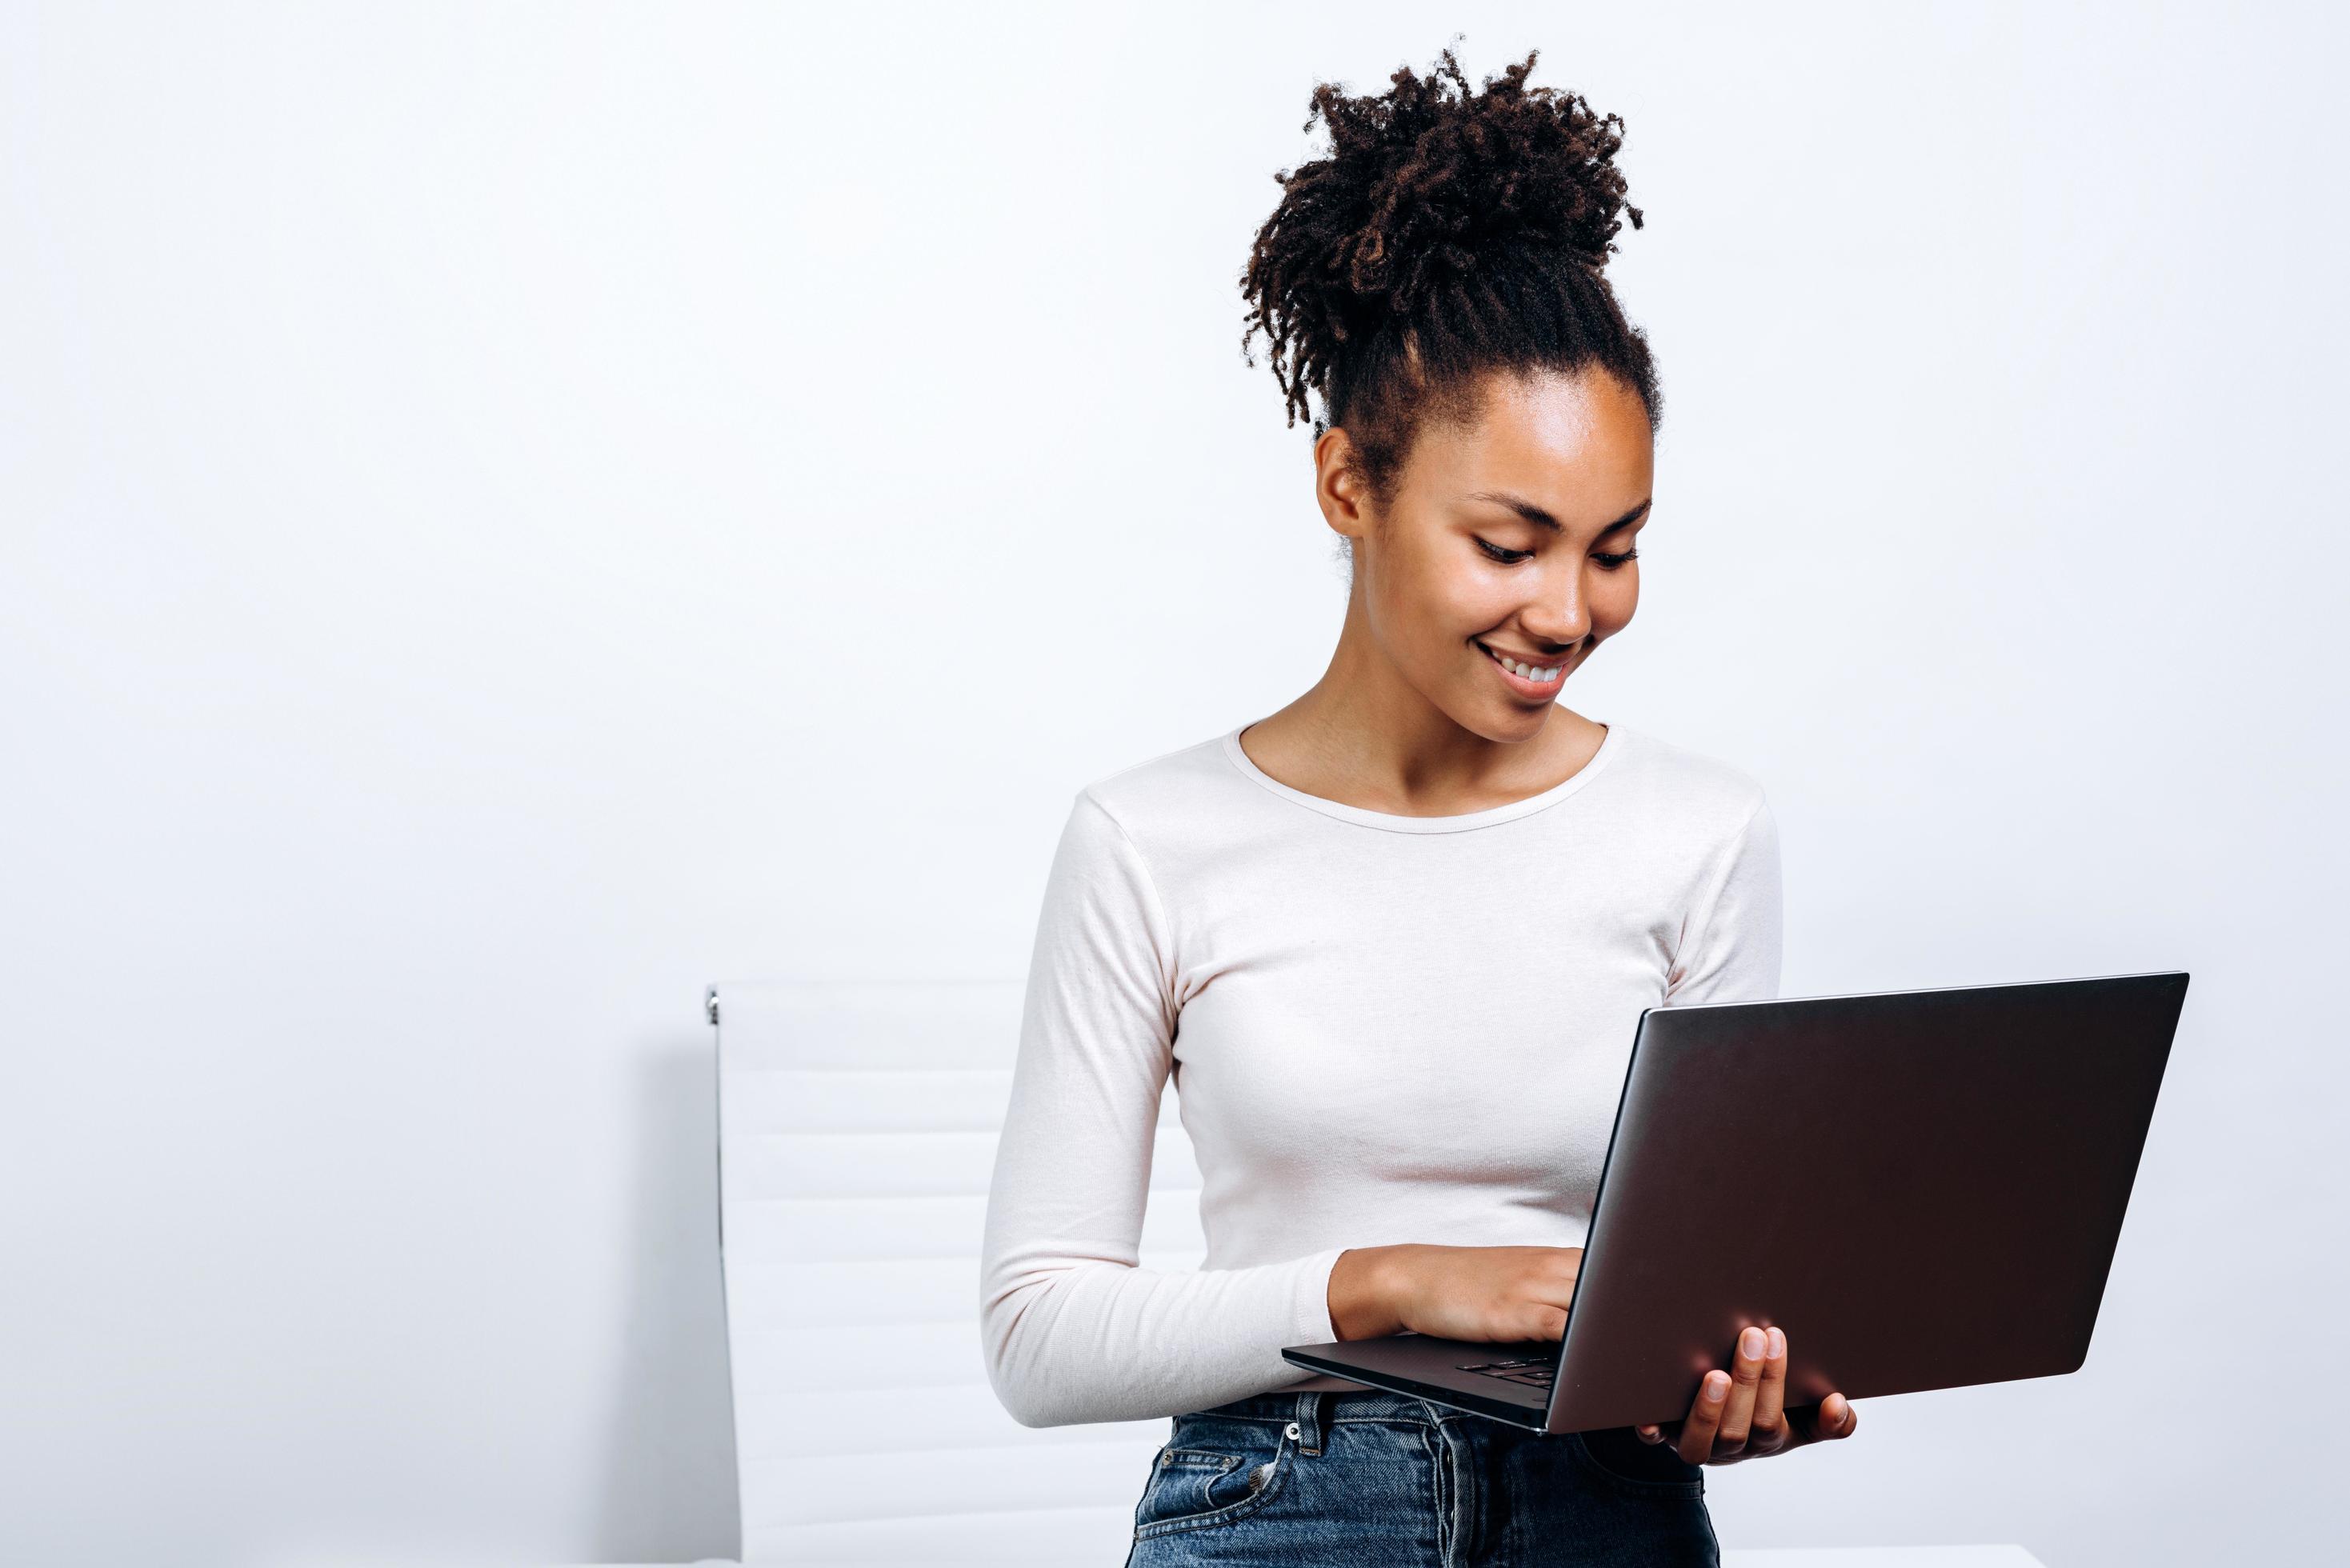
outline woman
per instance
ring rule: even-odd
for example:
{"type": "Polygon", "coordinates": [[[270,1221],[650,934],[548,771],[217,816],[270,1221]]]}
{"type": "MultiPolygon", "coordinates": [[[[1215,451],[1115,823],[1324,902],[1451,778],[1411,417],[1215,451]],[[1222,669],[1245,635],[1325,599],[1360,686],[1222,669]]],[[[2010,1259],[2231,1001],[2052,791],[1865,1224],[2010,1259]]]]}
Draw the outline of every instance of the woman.
{"type": "Polygon", "coordinates": [[[1775,823],[1759,785],[1735,768],[1559,704],[1563,683],[1633,618],[1659,397],[1648,350],[1601,275],[1624,205],[1617,118],[1525,81],[1535,55],[1472,91],[1449,49],[1427,79],[1403,68],[1381,96],[1315,92],[1333,151],[1291,173],[1244,273],[1251,330],[1266,332],[1294,422],[1319,391],[1315,498],[1348,552],[1352,582],[1336,651],[1318,684],[1276,713],[1103,778],[1078,792],[1052,866],[1032,960],[1020,1054],[988,1210],[982,1306],[991,1377],[1006,1407],[1028,1426],[1175,1417],[1138,1506],[1131,1563],[1709,1563],[1718,1561],[1700,1469],[1851,1434],[1857,1417],[1840,1394],[1806,1411],[1784,1407],[1785,1334],[1751,1328],[1674,1426],[1546,1438],[1289,1366],[1281,1346],[1413,1331],[1486,1342],[1560,1335],[1637,1019],[1642,1007],[1777,994],[1782,919],[1775,823]],[[1157,1112],[1170,1074],[1201,1166],[1207,1259],[1195,1273],[1137,1266],[1157,1112]]]}

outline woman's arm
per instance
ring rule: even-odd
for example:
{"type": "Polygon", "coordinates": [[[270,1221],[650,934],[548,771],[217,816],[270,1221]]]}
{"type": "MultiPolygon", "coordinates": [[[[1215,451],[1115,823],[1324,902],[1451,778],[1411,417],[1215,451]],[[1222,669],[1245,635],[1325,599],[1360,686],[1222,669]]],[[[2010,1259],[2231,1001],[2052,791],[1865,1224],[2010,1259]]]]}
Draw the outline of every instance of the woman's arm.
{"type": "Polygon", "coordinates": [[[1583,1249],[1533,1246],[1458,1246],[1414,1243],[1347,1250],[1329,1274],[1329,1316],[1340,1342],[1377,1337],[1406,1331],[1462,1340],[1514,1342],[1560,1339],[1583,1256],[1583,1249]]]}
{"type": "MultiPolygon", "coordinates": [[[[1779,995],[1783,935],[1783,896],[1779,839],[1768,803],[1760,803],[1729,846],[1693,909],[1669,981],[1667,1004],[1767,999],[1779,995]]],[[[1740,1334],[1729,1370],[1707,1373],[1683,1421],[1635,1428],[1643,1441],[1671,1442],[1686,1463],[1720,1465],[1779,1453],[1815,1441],[1844,1438],[1857,1429],[1857,1411],[1840,1392],[1831,1392],[1819,1405],[1790,1408],[1783,1402],[1788,1339],[1784,1329],[1748,1327],[1740,1334]]]]}
{"type": "Polygon", "coordinates": [[[1667,976],[1664,1005],[1769,999],[1779,995],[1783,940],[1783,906],[1780,843],[1774,816],[1767,801],[1759,799],[1742,826],[1727,844],[1704,879],[1684,921],[1683,933],[1667,976]]]}
{"type": "Polygon", "coordinates": [[[1401,1245],[1345,1250],[1334,1265],[1327,1283],[1327,1305],[1335,1341],[1345,1342],[1383,1337],[1401,1332],[1406,1327],[1401,1304],[1403,1290],[1401,1256],[1408,1249],[1401,1245]]]}
{"type": "Polygon", "coordinates": [[[1138,1251],[1160,1099],[1173,1056],[1176,971],[1167,916],[1141,852],[1090,790],[1078,794],[1049,872],[1032,957],[1014,1085],[991,1183],[982,1267],[981,1314],[986,1367],[998,1397],[1015,1419],[1033,1427],[1159,1417],[1211,1407],[1307,1376],[1279,1355],[1282,1345],[1334,1340],[1326,1293],[1337,1247],[1288,1262],[1235,1270],[1170,1272],[1139,1268],[1138,1251]]]}

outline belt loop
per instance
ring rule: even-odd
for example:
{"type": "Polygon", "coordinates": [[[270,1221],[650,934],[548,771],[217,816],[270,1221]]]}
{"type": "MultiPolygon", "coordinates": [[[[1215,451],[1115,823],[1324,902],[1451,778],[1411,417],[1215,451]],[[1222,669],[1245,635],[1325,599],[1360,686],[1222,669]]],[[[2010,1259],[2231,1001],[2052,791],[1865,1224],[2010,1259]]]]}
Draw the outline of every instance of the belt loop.
{"type": "Polygon", "coordinates": [[[1318,1456],[1322,1450],[1326,1417],[1328,1391],[1306,1391],[1300,1395],[1296,1419],[1300,1429],[1300,1453],[1318,1456]]]}

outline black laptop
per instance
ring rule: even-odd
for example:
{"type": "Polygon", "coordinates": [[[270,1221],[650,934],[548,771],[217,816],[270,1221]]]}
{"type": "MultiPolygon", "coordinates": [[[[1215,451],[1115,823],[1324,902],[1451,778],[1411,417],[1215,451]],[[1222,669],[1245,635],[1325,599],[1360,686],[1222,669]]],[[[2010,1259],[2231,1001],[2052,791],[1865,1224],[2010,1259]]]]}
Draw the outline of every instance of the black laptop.
{"type": "Polygon", "coordinates": [[[1854,1398],[2071,1373],[2085,1360],[2189,981],[2178,971],[2059,981],[1652,1008],[1642,1012],[1563,1340],[1515,1344],[1451,1340],[1412,1334],[1284,1348],[1291,1364],[1551,1434],[1682,1419],[1707,1369],[1727,1366],[1742,1327],[1779,1325],[1788,1335],[1787,1402],[1801,1407],[1836,1390],[1854,1398]]]}

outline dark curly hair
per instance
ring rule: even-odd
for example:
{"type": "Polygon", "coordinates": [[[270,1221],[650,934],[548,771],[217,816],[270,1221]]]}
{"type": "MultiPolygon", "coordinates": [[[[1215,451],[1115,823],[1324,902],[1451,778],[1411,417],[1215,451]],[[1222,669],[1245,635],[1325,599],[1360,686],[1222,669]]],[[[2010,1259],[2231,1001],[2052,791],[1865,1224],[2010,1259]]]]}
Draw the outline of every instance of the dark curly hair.
{"type": "Polygon", "coordinates": [[[1660,391],[1645,335],[1627,323],[1602,271],[1624,213],[1642,226],[1612,160],[1621,142],[1619,116],[1596,116],[1578,94],[1524,86],[1538,50],[1472,91],[1449,46],[1426,79],[1402,67],[1385,94],[1347,97],[1337,84],[1317,84],[1305,129],[1326,122],[1331,153],[1274,176],[1284,194],[1257,233],[1241,285],[1250,306],[1241,351],[1263,330],[1293,425],[1311,413],[1307,389],[1321,393],[1326,415],[1313,430],[1344,427],[1360,454],[1358,466],[1374,500],[1383,507],[1423,418],[1471,419],[1483,372],[1605,367],[1641,397],[1653,431],[1661,414],[1660,391]]]}

